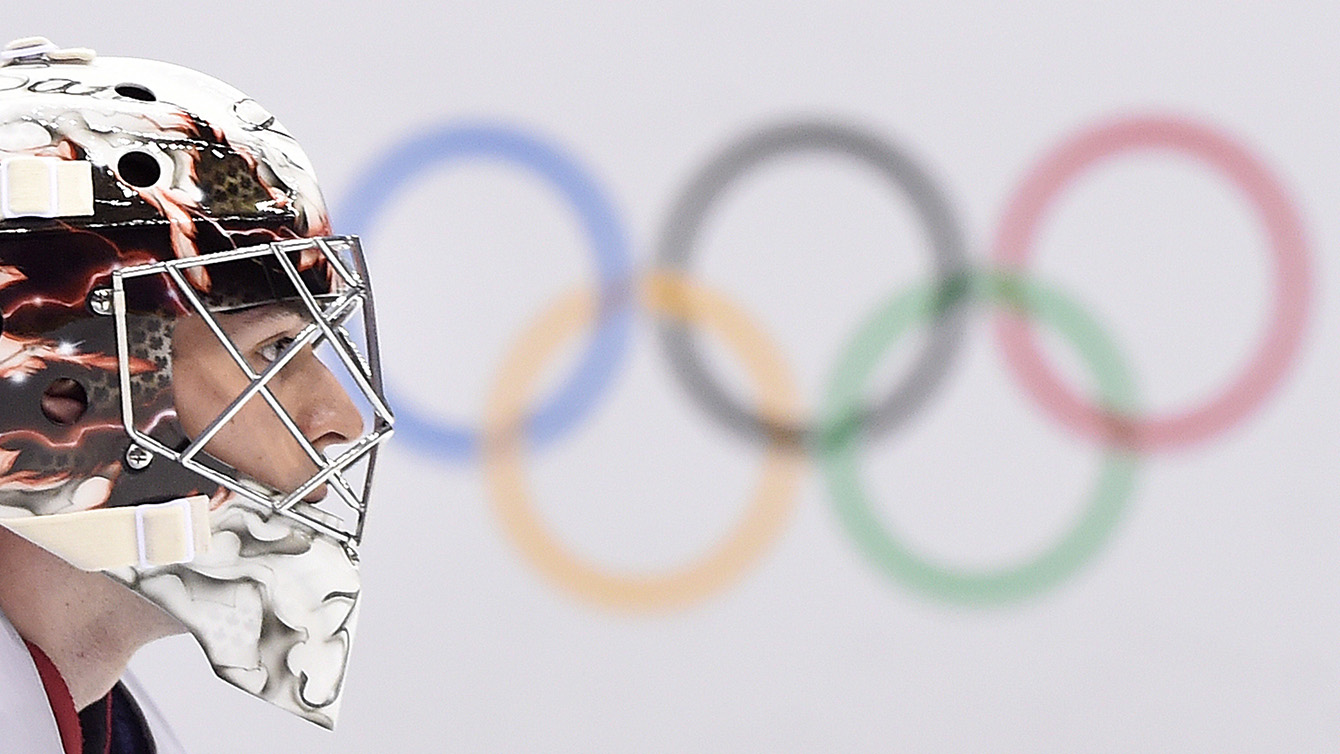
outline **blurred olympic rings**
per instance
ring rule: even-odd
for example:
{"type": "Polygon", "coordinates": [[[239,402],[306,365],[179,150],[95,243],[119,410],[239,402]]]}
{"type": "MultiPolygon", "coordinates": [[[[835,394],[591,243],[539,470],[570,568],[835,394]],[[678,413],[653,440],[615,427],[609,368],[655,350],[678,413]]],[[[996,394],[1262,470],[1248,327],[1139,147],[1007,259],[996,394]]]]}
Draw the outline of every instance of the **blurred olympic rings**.
{"type": "MultiPolygon", "coordinates": [[[[1274,305],[1268,332],[1243,374],[1220,395],[1201,406],[1169,417],[1132,420],[1130,442],[1139,450],[1155,450],[1198,442],[1221,432],[1240,421],[1275,389],[1300,348],[1310,304],[1310,262],[1302,223],[1283,188],[1253,156],[1234,142],[1200,125],[1177,120],[1133,119],[1090,130],[1064,145],[1040,164],[1016,193],[1000,226],[993,251],[993,262],[1003,269],[1023,273],[1041,217],[1064,187],[1097,161],[1130,149],[1151,148],[1181,151],[1218,169],[1255,205],[1265,228],[1275,265],[1274,305]]],[[[1036,400],[1067,425],[1089,435],[1103,434],[1103,414],[1063,385],[1049,369],[1025,321],[1002,318],[996,324],[1006,359],[1036,400]]]]}
{"type": "MultiPolygon", "coordinates": [[[[505,358],[486,405],[484,466],[496,509],[506,531],[537,568],[563,586],[594,601],[618,607],[663,608],[690,603],[732,582],[772,543],[789,520],[803,458],[776,442],[768,446],[756,493],[737,526],[704,557],[679,570],[662,574],[617,574],[570,553],[545,527],[532,510],[522,468],[521,450],[527,437],[525,413],[533,382],[555,350],[595,320],[600,302],[594,291],[585,290],[564,297],[533,324],[505,358]]],[[[689,322],[715,334],[741,359],[758,388],[763,416],[776,421],[791,421],[797,412],[798,398],[783,361],[761,330],[724,298],[700,285],[665,273],[654,273],[641,282],[638,299],[644,308],[667,318],[689,322]]]]}
{"type": "Polygon", "coordinates": [[[992,266],[975,271],[967,263],[958,223],[930,178],[902,150],[847,126],[818,122],[787,123],[751,133],[710,160],[675,204],[658,239],[657,269],[638,281],[631,277],[624,231],[593,182],[554,148],[503,127],[445,128],[405,143],[363,176],[347,205],[353,230],[367,236],[390,195],[435,162],[464,156],[503,159],[535,170],[560,189],[581,215],[599,259],[600,290],[574,293],[549,309],[512,348],[488,397],[484,433],[446,428],[399,400],[410,443],[440,458],[463,458],[480,449],[498,515],[507,533],[535,567],[565,589],[602,604],[637,609],[683,606],[735,581],[778,535],[794,504],[798,458],[806,451],[822,462],[839,519],[866,556],[881,570],[906,586],[939,600],[1000,604],[1056,586],[1106,543],[1130,494],[1136,453],[1207,440],[1247,417],[1281,381],[1298,351],[1310,304],[1310,262],[1302,224],[1283,188],[1248,151],[1203,125],[1172,118],[1122,119],[1085,131],[1039,163],[1009,204],[992,248],[992,266]],[[1024,277],[1023,265],[1040,218],[1062,189],[1097,161],[1134,149],[1176,150],[1197,158],[1224,173],[1262,215],[1276,266],[1275,304],[1270,331],[1242,377],[1207,405],[1165,419],[1139,417],[1129,376],[1099,326],[1058,292],[1024,277]],[[946,373],[961,341],[967,304],[975,301],[1006,308],[996,327],[1008,364],[1043,407],[1106,448],[1106,459],[1088,504],[1059,542],[1025,562],[972,572],[932,562],[903,546],[875,517],[856,474],[856,441],[893,428],[919,408],[946,373]],[[687,268],[698,226],[728,186],[756,167],[789,152],[828,152],[873,166],[906,195],[928,228],[934,259],[934,280],[891,297],[856,335],[832,378],[821,416],[803,416],[781,359],[743,312],[693,280],[687,268]],[[669,573],[620,573],[600,568],[565,548],[535,515],[524,479],[521,448],[552,440],[591,407],[625,350],[633,299],[658,316],[660,336],[678,376],[705,410],[732,429],[765,443],[768,456],[757,493],[733,531],[703,558],[669,573]],[[689,325],[711,331],[744,360],[758,388],[757,409],[738,404],[708,376],[694,350],[689,325]],[[856,405],[860,387],[879,354],[915,323],[930,328],[927,347],[886,398],[872,407],[856,405]],[[1052,377],[1033,342],[1028,319],[1037,319],[1069,341],[1098,380],[1097,399],[1078,397],[1052,377]],[[575,375],[533,414],[527,414],[533,379],[546,358],[588,324],[595,334],[575,375]]]}
{"type": "MultiPolygon", "coordinates": [[[[879,139],[846,126],[821,122],[785,123],[750,135],[713,158],[689,183],[674,207],[659,239],[657,265],[687,274],[694,240],[715,203],[732,184],[770,160],[797,153],[816,152],[851,158],[874,168],[908,198],[929,230],[936,280],[944,286],[966,271],[966,255],[959,222],[952,214],[948,200],[910,156],[879,139]]],[[[872,408],[862,408],[849,427],[869,437],[894,428],[915,414],[945,377],[963,341],[966,319],[957,305],[942,310],[932,323],[923,351],[884,400],[872,408]]],[[[677,373],[694,397],[720,421],[750,439],[774,440],[803,445],[812,444],[818,433],[812,421],[777,425],[766,421],[750,408],[739,405],[705,370],[690,327],[683,320],[662,320],[660,327],[661,342],[677,373]]]]}
{"type": "MultiPolygon", "coordinates": [[[[354,235],[370,235],[379,216],[406,186],[440,164],[469,160],[490,160],[525,167],[547,181],[564,197],[578,217],[595,254],[603,301],[615,301],[632,272],[628,237],[612,206],[594,181],[557,147],[506,126],[468,125],[436,129],[397,145],[356,179],[348,200],[341,207],[340,217],[354,235]]],[[[536,411],[531,425],[535,440],[544,443],[560,437],[584,415],[607,386],[628,345],[630,315],[626,307],[612,307],[603,311],[590,343],[573,375],[536,411]]],[[[473,429],[448,424],[427,414],[410,400],[397,397],[395,403],[406,408],[397,430],[401,437],[428,454],[451,460],[471,458],[478,452],[478,435],[473,429]]],[[[395,384],[387,384],[387,393],[398,394],[395,384]]]]}
{"type": "Polygon", "coordinates": [[[967,277],[955,290],[956,299],[982,300],[1008,310],[1011,319],[1037,319],[1068,340],[1095,376],[1106,422],[1106,458],[1090,501],[1068,531],[1054,546],[1019,564],[974,571],[938,564],[916,553],[889,532],[871,506],[860,482],[856,452],[858,434],[848,428],[863,384],[879,362],[879,357],[915,324],[940,317],[948,303],[942,291],[930,285],[898,296],[874,314],[858,331],[838,365],[831,380],[826,411],[830,436],[823,444],[822,458],[839,518],[870,560],[894,577],[924,592],[948,600],[964,602],[1000,602],[1025,597],[1061,581],[1096,553],[1114,529],[1131,491],[1136,458],[1126,446],[1127,418],[1135,408],[1134,384],[1110,339],[1090,317],[1060,293],[1014,275],[981,273],[967,277]]]}

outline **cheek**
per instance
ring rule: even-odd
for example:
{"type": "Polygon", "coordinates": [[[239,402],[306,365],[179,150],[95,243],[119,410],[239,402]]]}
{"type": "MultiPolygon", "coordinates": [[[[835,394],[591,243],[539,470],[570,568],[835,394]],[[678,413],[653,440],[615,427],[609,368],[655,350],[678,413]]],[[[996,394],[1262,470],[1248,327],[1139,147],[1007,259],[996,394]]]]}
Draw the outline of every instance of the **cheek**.
{"type": "Polygon", "coordinates": [[[176,358],[173,363],[173,372],[172,387],[175,409],[182,428],[188,436],[194,436],[202,429],[203,417],[203,409],[200,405],[201,401],[200,371],[193,365],[193,360],[176,358]]]}
{"type": "Polygon", "coordinates": [[[233,397],[239,394],[245,385],[245,381],[231,376],[236,369],[232,362],[195,356],[188,356],[173,361],[173,386],[174,402],[180,424],[188,436],[195,437],[217,416],[224,410],[233,397]]]}

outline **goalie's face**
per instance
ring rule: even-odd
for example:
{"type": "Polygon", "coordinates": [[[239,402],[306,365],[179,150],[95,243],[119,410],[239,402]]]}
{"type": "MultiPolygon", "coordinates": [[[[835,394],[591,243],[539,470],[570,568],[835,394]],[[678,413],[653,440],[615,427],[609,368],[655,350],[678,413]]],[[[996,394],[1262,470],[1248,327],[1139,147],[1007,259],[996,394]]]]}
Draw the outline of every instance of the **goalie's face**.
{"type": "Polygon", "coordinates": [[[155,457],[137,469],[127,453],[127,496],[141,489],[161,497],[224,494],[208,513],[209,545],[179,566],[133,570],[123,581],[191,628],[221,678],[327,728],[334,724],[358,605],[358,558],[377,448],[391,434],[394,418],[382,395],[375,320],[361,248],[355,237],[285,239],[114,269],[111,301],[118,331],[118,355],[128,435],[155,457]]]}
{"type": "MultiPolygon", "coordinates": [[[[193,315],[179,318],[172,337],[173,390],[179,423],[189,438],[199,437],[251,383],[201,317],[193,315]]],[[[270,405],[258,394],[249,399],[205,446],[205,452],[254,479],[285,494],[295,490],[318,469],[270,405]]],[[[310,346],[302,348],[269,382],[269,389],[304,437],[319,452],[350,443],[364,434],[364,420],[345,390],[310,346]]],[[[214,316],[219,325],[253,370],[260,374],[277,359],[311,321],[301,307],[277,303],[214,316]]],[[[323,484],[304,497],[309,501],[320,500],[327,492],[323,484]]]]}

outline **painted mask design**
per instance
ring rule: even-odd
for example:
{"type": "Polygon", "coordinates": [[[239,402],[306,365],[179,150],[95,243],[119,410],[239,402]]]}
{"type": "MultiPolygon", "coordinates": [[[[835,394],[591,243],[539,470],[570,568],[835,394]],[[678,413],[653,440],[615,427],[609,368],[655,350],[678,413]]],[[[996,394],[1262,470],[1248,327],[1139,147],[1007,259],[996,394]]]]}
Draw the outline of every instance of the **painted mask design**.
{"type": "Polygon", "coordinates": [[[238,91],[202,74],[159,62],[98,57],[33,38],[10,45],[0,67],[0,518],[7,522],[108,511],[130,512],[138,557],[98,567],[179,619],[198,640],[220,678],[327,728],[334,724],[359,601],[357,555],[377,448],[391,433],[393,418],[382,394],[371,292],[358,238],[334,236],[313,172],[298,144],[267,111],[238,91]],[[154,558],[154,505],[198,499],[187,555],[154,558]]]}

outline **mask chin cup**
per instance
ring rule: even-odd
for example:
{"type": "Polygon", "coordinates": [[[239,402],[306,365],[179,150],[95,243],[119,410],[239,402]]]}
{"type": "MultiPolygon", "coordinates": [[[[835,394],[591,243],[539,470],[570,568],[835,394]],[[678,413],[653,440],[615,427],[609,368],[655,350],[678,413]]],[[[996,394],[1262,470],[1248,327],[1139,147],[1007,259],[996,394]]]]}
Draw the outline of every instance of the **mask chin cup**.
{"type": "Polygon", "coordinates": [[[0,518],[0,524],[82,570],[99,571],[128,567],[149,568],[190,562],[208,549],[210,540],[208,496],[200,495],[157,504],[145,504],[21,518],[0,518]]]}

